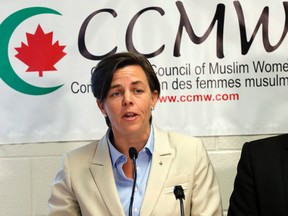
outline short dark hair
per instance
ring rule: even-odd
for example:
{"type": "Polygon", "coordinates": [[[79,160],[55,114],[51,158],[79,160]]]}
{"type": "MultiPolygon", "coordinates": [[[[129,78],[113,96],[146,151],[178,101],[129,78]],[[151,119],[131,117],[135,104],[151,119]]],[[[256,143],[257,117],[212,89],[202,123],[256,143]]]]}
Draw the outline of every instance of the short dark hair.
{"type": "Polygon", "coordinates": [[[160,96],[160,84],[155,72],[150,62],[142,55],[129,52],[120,52],[122,53],[117,53],[109,56],[101,60],[95,68],[92,73],[91,82],[93,95],[101,102],[105,99],[107,95],[111,85],[114,74],[117,69],[122,68],[129,65],[139,65],[143,70],[146,76],[151,92],[157,91],[160,96]]]}

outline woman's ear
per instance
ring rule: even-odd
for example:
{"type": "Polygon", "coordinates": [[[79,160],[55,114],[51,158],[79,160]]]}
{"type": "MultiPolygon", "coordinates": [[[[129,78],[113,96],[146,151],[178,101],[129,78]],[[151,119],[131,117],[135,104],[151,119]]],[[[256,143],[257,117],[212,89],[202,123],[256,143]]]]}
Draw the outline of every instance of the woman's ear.
{"type": "Polygon", "coordinates": [[[97,101],[97,105],[100,110],[105,117],[106,113],[105,111],[103,102],[100,102],[97,98],[96,103],[97,101]]]}
{"type": "Polygon", "coordinates": [[[156,91],[155,89],[153,93],[152,91],[152,104],[153,110],[158,100],[159,96],[157,89],[156,91]]]}

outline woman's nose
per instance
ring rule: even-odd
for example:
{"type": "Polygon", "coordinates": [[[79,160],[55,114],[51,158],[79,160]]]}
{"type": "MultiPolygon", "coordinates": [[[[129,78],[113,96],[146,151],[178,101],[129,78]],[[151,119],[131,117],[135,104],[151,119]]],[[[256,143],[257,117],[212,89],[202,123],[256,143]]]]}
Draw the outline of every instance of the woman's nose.
{"type": "Polygon", "coordinates": [[[125,93],[123,97],[123,101],[122,104],[123,106],[132,105],[133,103],[132,98],[130,93],[125,93]]]}

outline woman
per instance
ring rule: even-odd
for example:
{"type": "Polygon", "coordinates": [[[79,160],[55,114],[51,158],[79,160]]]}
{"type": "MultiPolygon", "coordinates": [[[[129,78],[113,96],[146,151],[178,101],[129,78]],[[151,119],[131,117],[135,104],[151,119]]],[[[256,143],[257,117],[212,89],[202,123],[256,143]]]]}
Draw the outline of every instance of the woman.
{"type": "Polygon", "coordinates": [[[99,62],[92,75],[92,89],[99,108],[103,114],[109,128],[102,139],[65,154],[62,168],[57,174],[49,201],[49,215],[53,216],[78,215],[109,215],[122,216],[130,214],[129,209],[133,211],[133,215],[180,215],[180,204],[173,194],[174,187],[178,185],[183,187],[185,197],[183,210],[186,215],[196,215],[215,216],[222,215],[221,197],[215,173],[202,142],[199,139],[161,130],[152,124],[152,112],[160,95],[160,84],[152,67],[148,60],[141,55],[130,53],[119,53],[108,57],[99,62]],[[130,203],[134,179],[134,164],[129,155],[129,150],[132,147],[136,148],[138,154],[137,163],[137,177],[133,204],[130,203]]]}

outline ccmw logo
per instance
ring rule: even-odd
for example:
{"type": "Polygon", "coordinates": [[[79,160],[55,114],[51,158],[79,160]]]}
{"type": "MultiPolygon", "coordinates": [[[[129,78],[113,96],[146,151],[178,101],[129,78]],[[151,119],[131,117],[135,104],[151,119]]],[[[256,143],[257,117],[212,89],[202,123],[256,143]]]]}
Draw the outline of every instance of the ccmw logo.
{"type": "MultiPolygon", "coordinates": [[[[8,54],[9,48],[9,42],[14,31],[22,22],[31,17],[42,14],[50,14],[61,15],[60,13],[52,9],[43,7],[32,7],[20,10],[7,17],[0,25],[0,33],[1,37],[0,44],[0,77],[5,83],[13,89],[24,94],[33,95],[44,95],[55,91],[63,86],[63,83],[62,85],[47,87],[42,87],[33,85],[21,79],[12,67],[8,54]]],[[[19,43],[19,47],[15,47],[17,54],[14,56],[29,67],[25,72],[37,72],[39,76],[43,78],[44,72],[57,71],[54,65],[67,54],[63,51],[66,46],[59,45],[59,41],[53,42],[53,32],[45,33],[40,24],[36,28],[34,33],[26,33],[27,43],[20,41],[19,43]]]]}

